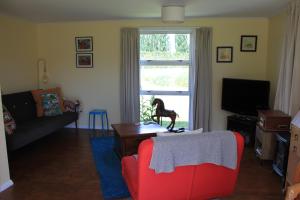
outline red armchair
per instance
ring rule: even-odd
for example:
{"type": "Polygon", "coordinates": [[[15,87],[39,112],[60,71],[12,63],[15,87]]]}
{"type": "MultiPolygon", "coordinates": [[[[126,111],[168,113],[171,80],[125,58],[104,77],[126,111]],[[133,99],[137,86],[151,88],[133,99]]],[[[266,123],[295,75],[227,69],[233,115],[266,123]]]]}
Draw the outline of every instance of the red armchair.
{"type": "Polygon", "coordinates": [[[142,142],[139,147],[137,160],[134,156],[127,156],[122,159],[122,172],[132,197],[135,200],[196,200],[209,199],[228,196],[233,193],[236,183],[244,146],[244,139],[240,134],[235,133],[238,153],[237,168],[233,170],[222,166],[218,166],[214,164],[206,163],[193,166],[186,166],[176,167],[174,172],[170,173],[162,173],[156,174],[153,170],[149,168],[152,153],[153,143],[151,139],[148,139],[142,142]]]}

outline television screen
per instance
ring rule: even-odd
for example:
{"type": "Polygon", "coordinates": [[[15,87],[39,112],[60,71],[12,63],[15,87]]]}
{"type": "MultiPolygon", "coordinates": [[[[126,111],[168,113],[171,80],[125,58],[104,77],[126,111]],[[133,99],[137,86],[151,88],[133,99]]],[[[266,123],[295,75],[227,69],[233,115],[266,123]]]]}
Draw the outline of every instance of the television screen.
{"type": "Polygon", "coordinates": [[[250,115],[257,116],[257,110],[269,109],[269,102],[270,82],[268,81],[253,80],[237,79],[227,78],[223,78],[222,93],[222,106],[221,104],[222,109],[228,111],[239,114],[246,115],[250,115]]]}

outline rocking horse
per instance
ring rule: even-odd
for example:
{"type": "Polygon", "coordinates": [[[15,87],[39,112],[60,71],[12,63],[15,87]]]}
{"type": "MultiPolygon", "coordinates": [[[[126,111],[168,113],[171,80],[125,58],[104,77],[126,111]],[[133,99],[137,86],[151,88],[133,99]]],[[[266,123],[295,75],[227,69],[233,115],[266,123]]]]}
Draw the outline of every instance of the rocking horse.
{"type": "Polygon", "coordinates": [[[176,118],[178,115],[175,111],[171,110],[166,110],[164,104],[164,103],[161,99],[157,98],[155,98],[152,103],[152,107],[156,105],[156,114],[151,116],[152,120],[159,124],[161,120],[161,117],[169,117],[171,120],[171,122],[167,127],[168,130],[173,130],[175,123],[176,118]]]}

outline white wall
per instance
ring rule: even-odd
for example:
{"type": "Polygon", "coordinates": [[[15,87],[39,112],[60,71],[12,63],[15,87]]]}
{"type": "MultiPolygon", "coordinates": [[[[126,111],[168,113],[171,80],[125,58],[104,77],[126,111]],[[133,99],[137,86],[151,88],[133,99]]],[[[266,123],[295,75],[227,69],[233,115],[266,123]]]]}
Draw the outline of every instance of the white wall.
{"type": "MultiPolygon", "coordinates": [[[[4,128],[3,119],[2,104],[0,104],[0,192],[4,190],[12,184],[11,179],[10,181],[9,171],[7,154],[6,145],[5,135],[4,128]]],[[[2,101],[1,98],[1,91],[0,94],[0,102],[2,101]]],[[[0,84],[0,88],[1,90],[1,86],[0,84]]]]}

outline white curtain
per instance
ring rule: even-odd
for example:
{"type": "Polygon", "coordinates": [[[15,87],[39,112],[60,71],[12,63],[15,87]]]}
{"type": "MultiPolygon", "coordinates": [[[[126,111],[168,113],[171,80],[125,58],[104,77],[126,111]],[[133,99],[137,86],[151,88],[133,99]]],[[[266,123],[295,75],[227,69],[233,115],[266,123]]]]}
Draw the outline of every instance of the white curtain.
{"type": "Polygon", "coordinates": [[[274,109],[283,111],[293,117],[300,108],[300,23],[299,19],[300,17],[300,0],[294,0],[289,3],[288,8],[287,26],[286,27],[284,41],[283,45],[282,58],[278,82],[276,95],[275,100],[274,109]]]}
{"type": "Polygon", "coordinates": [[[211,129],[212,92],[212,28],[207,27],[204,27],[196,29],[195,44],[194,65],[193,82],[192,86],[193,90],[192,95],[192,106],[191,104],[192,112],[192,125],[193,129],[203,128],[204,131],[210,131],[211,129]]]}
{"type": "Polygon", "coordinates": [[[121,103],[121,119],[122,123],[135,123],[140,121],[139,106],[140,108],[139,95],[140,88],[139,79],[139,33],[138,29],[134,28],[123,28],[121,31],[121,54],[122,58],[121,69],[121,95],[120,99],[121,103]]]}

